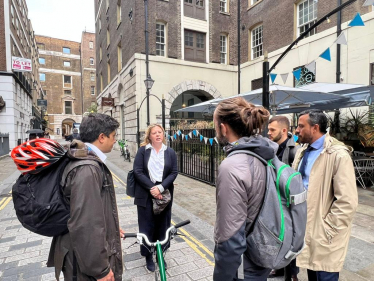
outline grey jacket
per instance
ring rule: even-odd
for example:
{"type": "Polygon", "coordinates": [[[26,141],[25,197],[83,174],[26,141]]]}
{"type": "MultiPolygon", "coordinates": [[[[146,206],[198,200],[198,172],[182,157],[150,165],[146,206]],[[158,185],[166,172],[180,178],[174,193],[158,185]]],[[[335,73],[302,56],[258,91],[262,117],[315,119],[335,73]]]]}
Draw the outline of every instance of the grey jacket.
{"type": "Polygon", "coordinates": [[[281,161],[285,163],[285,164],[292,165],[294,159],[297,151],[301,146],[297,146],[292,134],[289,131],[288,136],[289,139],[286,145],[286,147],[282,157],[281,161]]]}
{"type": "MultiPolygon", "coordinates": [[[[226,158],[221,164],[218,171],[216,194],[217,208],[215,230],[215,264],[213,280],[218,281],[230,281],[238,277],[237,271],[242,262],[242,256],[244,253],[244,258],[243,262],[244,266],[243,270],[256,270],[245,254],[247,248],[246,243],[246,235],[252,231],[254,222],[261,208],[265,193],[266,168],[258,159],[246,154],[237,154],[226,158]]],[[[227,154],[236,150],[249,150],[259,155],[264,159],[269,160],[275,157],[279,145],[261,136],[255,137],[245,137],[240,139],[235,144],[224,147],[227,154]]]]}

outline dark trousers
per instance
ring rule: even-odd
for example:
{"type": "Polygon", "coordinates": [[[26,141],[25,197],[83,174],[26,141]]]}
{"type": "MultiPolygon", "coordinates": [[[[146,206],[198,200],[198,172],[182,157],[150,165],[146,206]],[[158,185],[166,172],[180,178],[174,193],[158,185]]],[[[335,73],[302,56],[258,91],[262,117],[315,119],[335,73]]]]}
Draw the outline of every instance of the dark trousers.
{"type": "MultiPolygon", "coordinates": [[[[166,230],[170,227],[171,223],[171,214],[172,200],[168,205],[158,216],[153,213],[153,204],[152,199],[150,196],[147,201],[146,207],[138,206],[137,205],[138,219],[139,233],[145,234],[151,242],[156,242],[157,240],[161,241],[161,240],[165,239],[166,230]]],[[[140,246],[142,256],[146,256],[150,255],[149,249],[148,251],[144,246],[140,246]]],[[[169,243],[162,247],[164,251],[171,245],[169,243]]]]}
{"type": "Polygon", "coordinates": [[[285,281],[290,281],[292,276],[297,276],[299,272],[299,269],[296,265],[296,259],[294,259],[290,262],[291,263],[284,268],[284,273],[285,281]]]}
{"type": "Polygon", "coordinates": [[[313,271],[308,269],[307,271],[308,273],[308,280],[311,281],[338,281],[339,279],[339,272],[333,272],[317,271],[313,271]]]}

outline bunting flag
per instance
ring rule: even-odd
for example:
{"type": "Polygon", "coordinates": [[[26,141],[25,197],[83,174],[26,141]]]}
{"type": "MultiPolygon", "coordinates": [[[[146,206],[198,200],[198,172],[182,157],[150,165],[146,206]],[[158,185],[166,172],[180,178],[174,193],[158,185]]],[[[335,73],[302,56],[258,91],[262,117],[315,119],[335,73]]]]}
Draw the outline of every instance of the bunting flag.
{"type": "Polygon", "coordinates": [[[196,136],[198,136],[200,134],[198,130],[196,130],[196,136]]]}
{"type": "Polygon", "coordinates": [[[307,69],[314,74],[316,73],[316,62],[314,61],[310,63],[306,65],[305,66],[306,70],[307,69]]]}
{"type": "Polygon", "coordinates": [[[287,73],[283,74],[280,74],[280,75],[282,79],[284,84],[286,83],[287,79],[289,74],[287,73]]]}
{"type": "Polygon", "coordinates": [[[215,140],[218,145],[219,143],[217,137],[215,137],[214,140],[215,140]]]}
{"type": "Polygon", "coordinates": [[[192,132],[191,132],[188,134],[191,139],[192,137],[192,132]]]}
{"type": "Polygon", "coordinates": [[[213,144],[213,140],[215,139],[211,138],[210,137],[209,141],[212,147],[213,144]]]}
{"type": "Polygon", "coordinates": [[[174,139],[177,139],[177,134],[174,134],[174,139]]]}
{"type": "Polygon", "coordinates": [[[201,142],[204,138],[201,134],[200,136],[200,140],[201,142]]]}
{"type": "Polygon", "coordinates": [[[208,138],[204,137],[205,144],[207,144],[208,138]]]}
{"type": "Polygon", "coordinates": [[[330,48],[328,48],[319,56],[322,58],[326,60],[331,61],[331,57],[330,48]]]}
{"type": "Polygon", "coordinates": [[[346,37],[344,32],[342,32],[339,36],[334,43],[338,44],[347,45],[347,42],[346,37]]]}
{"type": "Polygon", "coordinates": [[[347,25],[352,27],[356,26],[365,26],[365,25],[360,15],[360,13],[357,13],[353,20],[347,25]]]}
{"type": "Polygon", "coordinates": [[[178,135],[179,137],[181,135],[181,131],[179,129],[177,133],[178,135]]]}
{"type": "Polygon", "coordinates": [[[196,130],[193,130],[193,135],[196,136],[197,136],[196,130]]]}
{"type": "Polygon", "coordinates": [[[182,140],[183,140],[185,135],[183,133],[182,136],[182,140]]]}
{"type": "Polygon", "coordinates": [[[298,136],[297,135],[293,135],[294,141],[297,142],[298,138],[298,136]]]}
{"type": "Polygon", "coordinates": [[[188,140],[188,135],[185,135],[185,139],[188,140]]]}
{"type": "Polygon", "coordinates": [[[170,138],[173,142],[174,141],[174,137],[172,136],[170,136],[170,138]]]}
{"type": "Polygon", "coordinates": [[[301,75],[301,68],[298,69],[294,71],[293,70],[293,74],[297,80],[299,80],[301,75]]]}
{"type": "Polygon", "coordinates": [[[270,76],[272,82],[274,85],[274,82],[277,76],[277,74],[275,74],[271,73],[270,76]]]}
{"type": "Polygon", "coordinates": [[[374,0],[366,0],[363,5],[364,6],[369,6],[374,5],[374,0]]]}

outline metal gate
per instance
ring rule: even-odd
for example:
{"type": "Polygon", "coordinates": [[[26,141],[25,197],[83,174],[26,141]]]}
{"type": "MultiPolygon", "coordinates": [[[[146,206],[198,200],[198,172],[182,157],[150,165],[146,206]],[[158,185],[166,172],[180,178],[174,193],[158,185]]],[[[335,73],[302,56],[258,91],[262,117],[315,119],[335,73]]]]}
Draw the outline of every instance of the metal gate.
{"type": "Polygon", "coordinates": [[[0,156],[2,156],[8,154],[9,154],[9,134],[6,134],[0,133],[0,156]]]}
{"type": "MultiPolygon", "coordinates": [[[[207,145],[203,139],[201,142],[199,136],[193,136],[193,138],[188,140],[184,139],[183,140],[181,135],[175,140],[170,142],[170,146],[174,149],[178,157],[178,169],[179,173],[198,180],[214,185],[216,184],[217,174],[219,165],[225,157],[223,150],[214,140],[212,146],[208,140],[207,145]]],[[[200,134],[207,138],[215,138],[215,129],[199,129],[200,134]]],[[[184,134],[188,134],[191,130],[179,130],[184,134]]],[[[176,134],[178,130],[170,131],[170,135],[176,134]]]]}

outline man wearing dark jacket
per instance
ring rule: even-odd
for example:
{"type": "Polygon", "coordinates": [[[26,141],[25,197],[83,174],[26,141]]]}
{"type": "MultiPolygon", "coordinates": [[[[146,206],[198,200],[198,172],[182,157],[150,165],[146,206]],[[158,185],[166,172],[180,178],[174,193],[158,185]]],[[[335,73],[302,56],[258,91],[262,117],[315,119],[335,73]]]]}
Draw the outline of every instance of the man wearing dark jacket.
{"type": "Polygon", "coordinates": [[[102,114],[91,114],[84,118],[80,126],[82,142],[76,139],[71,143],[67,153],[72,160],[65,168],[62,178],[63,193],[70,206],[70,218],[68,222],[68,233],[53,238],[47,266],[55,268],[55,274],[57,281],[62,271],[65,280],[73,280],[73,276],[77,276],[78,281],[86,280],[117,281],[122,280],[123,266],[121,244],[121,238],[125,235],[120,228],[114,187],[111,173],[105,164],[106,157],[105,153],[109,153],[112,149],[115,142],[115,136],[116,130],[119,126],[118,122],[110,116],[102,114]]]}
{"type": "Polygon", "coordinates": [[[278,146],[273,142],[259,135],[269,116],[269,112],[263,108],[255,106],[247,102],[242,98],[234,98],[220,103],[215,110],[214,117],[217,138],[228,156],[221,164],[218,171],[216,194],[217,208],[215,229],[214,233],[215,245],[214,255],[215,259],[215,265],[213,277],[214,281],[250,280],[265,281],[271,269],[264,268],[256,265],[250,258],[247,249],[247,235],[252,232],[254,223],[262,206],[265,194],[266,184],[266,169],[263,163],[255,157],[242,153],[229,156],[237,150],[249,150],[268,160],[273,159],[278,146]]]}
{"type": "MultiPolygon", "coordinates": [[[[276,154],[279,160],[291,166],[294,160],[297,150],[301,147],[296,145],[293,135],[289,132],[290,124],[289,119],[284,116],[276,116],[269,119],[268,130],[268,135],[269,139],[277,143],[279,147],[276,154]]],[[[269,279],[278,276],[285,276],[285,281],[298,281],[297,274],[299,273],[299,269],[296,265],[296,259],[294,259],[286,268],[277,270],[272,270],[269,275],[269,279]]]]}

